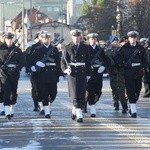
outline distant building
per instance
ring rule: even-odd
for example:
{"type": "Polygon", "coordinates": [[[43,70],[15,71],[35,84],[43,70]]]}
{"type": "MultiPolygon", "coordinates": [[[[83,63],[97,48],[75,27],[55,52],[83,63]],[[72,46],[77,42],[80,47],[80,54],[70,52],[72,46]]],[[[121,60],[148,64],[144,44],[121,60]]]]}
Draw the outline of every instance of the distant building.
{"type": "Polygon", "coordinates": [[[67,24],[56,21],[52,21],[54,22],[42,23],[38,23],[33,25],[32,28],[32,32],[34,36],[38,31],[43,30],[45,30],[51,33],[51,37],[53,41],[56,41],[60,39],[64,38],[64,43],[67,43],[71,41],[70,29],[71,31],[74,27],[70,25],[67,25],[67,24]]]}
{"type": "MultiPolygon", "coordinates": [[[[59,19],[60,22],[61,16],[61,12],[63,13],[64,17],[63,17],[66,23],[66,14],[67,0],[32,0],[32,4],[30,2],[30,0],[24,0],[24,7],[25,9],[29,9],[32,8],[33,7],[47,15],[52,17],[55,21],[59,19]],[[32,5],[32,7],[30,6],[32,5]]],[[[0,31],[3,30],[4,30],[5,22],[7,20],[12,20],[18,13],[22,11],[22,0],[0,0],[0,31]]]]}
{"type": "MultiPolygon", "coordinates": [[[[39,10],[35,8],[31,8],[33,9],[25,9],[24,12],[24,20],[23,20],[25,24],[27,24],[29,27],[32,22],[32,24],[39,23],[43,23],[52,22],[53,20],[54,19],[50,17],[39,10]]],[[[16,29],[21,29],[22,27],[22,10],[12,21],[12,25],[13,31],[18,30],[16,29]]]]}
{"type": "Polygon", "coordinates": [[[22,10],[11,22],[11,28],[9,25],[9,29],[7,25],[7,30],[12,30],[12,31],[16,36],[17,39],[19,39],[19,43],[22,43],[22,46],[24,50],[24,45],[29,41],[32,39],[32,26],[36,24],[41,24],[51,22],[53,22],[53,18],[51,17],[50,17],[44,13],[39,10],[35,8],[31,8],[33,9],[25,9],[24,12],[23,16],[22,14],[22,10]],[[24,42],[22,42],[23,40],[24,38],[24,42]],[[24,26],[21,25],[24,24],[24,26]],[[24,30],[24,35],[23,33],[24,30]]]}

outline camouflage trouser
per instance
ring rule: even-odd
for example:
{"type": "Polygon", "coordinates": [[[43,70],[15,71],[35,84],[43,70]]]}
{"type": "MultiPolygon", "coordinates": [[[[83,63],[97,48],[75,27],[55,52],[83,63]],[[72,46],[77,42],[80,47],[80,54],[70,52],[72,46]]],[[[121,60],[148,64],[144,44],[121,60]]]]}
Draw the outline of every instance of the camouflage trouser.
{"type": "Polygon", "coordinates": [[[112,94],[114,103],[117,102],[127,102],[127,98],[125,88],[125,81],[123,72],[121,71],[116,70],[114,74],[114,72],[109,73],[110,79],[110,85],[112,90],[112,94]]]}

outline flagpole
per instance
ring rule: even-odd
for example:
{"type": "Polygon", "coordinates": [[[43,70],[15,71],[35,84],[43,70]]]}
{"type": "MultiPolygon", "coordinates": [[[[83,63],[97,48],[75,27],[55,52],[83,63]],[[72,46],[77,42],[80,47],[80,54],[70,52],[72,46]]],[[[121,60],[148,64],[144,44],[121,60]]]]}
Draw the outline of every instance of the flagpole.
{"type": "Polygon", "coordinates": [[[25,51],[25,40],[24,37],[25,39],[24,34],[25,34],[24,27],[24,0],[22,0],[22,51],[25,51]]]}
{"type": "Polygon", "coordinates": [[[32,31],[32,0],[30,0],[30,40],[32,41],[33,40],[32,31]]]}
{"type": "Polygon", "coordinates": [[[63,23],[64,19],[63,14],[63,0],[61,0],[61,39],[63,39],[63,23]]]}

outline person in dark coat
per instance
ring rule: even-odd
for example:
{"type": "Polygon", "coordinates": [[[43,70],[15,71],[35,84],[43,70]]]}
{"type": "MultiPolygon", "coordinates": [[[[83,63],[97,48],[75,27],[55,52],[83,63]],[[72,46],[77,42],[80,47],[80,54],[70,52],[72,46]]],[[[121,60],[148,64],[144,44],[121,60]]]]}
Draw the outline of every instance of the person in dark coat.
{"type": "Polygon", "coordinates": [[[32,66],[31,68],[33,72],[39,71],[38,72],[38,80],[39,90],[38,88],[39,95],[39,99],[38,99],[40,103],[43,103],[44,108],[45,118],[50,118],[50,109],[51,105],[54,101],[56,97],[57,93],[57,84],[58,82],[63,80],[63,74],[60,65],[60,60],[59,53],[57,48],[51,45],[51,37],[50,33],[46,32],[42,33],[40,33],[42,44],[42,45],[36,48],[31,57],[32,61],[32,66]],[[47,56],[45,59],[45,55],[47,56]],[[43,59],[44,57],[44,61],[43,59]]]}
{"type": "Polygon", "coordinates": [[[129,112],[131,116],[131,117],[135,118],[137,117],[136,104],[139,98],[140,93],[142,86],[142,82],[143,70],[147,67],[147,63],[146,52],[143,46],[142,46],[137,42],[139,34],[137,31],[131,31],[127,33],[128,38],[128,42],[123,46],[122,46],[120,50],[117,54],[116,56],[118,64],[123,65],[124,67],[125,85],[127,92],[128,100],[129,98],[130,108],[129,112]]]}
{"type": "MultiPolygon", "coordinates": [[[[0,115],[4,116],[5,114],[4,108],[4,104],[3,101],[4,103],[3,98],[3,93],[2,84],[0,80],[0,115]]],[[[0,48],[4,46],[3,45],[5,42],[5,35],[4,37],[5,31],[4,31],[0,33],[0,48]]]]}
{"type": "Polygon", "coordinates": [[[87,36],[89,43],[89,50],[91,66],[91,70],[92,70],[90,79],[88,80],[87,87],[86,98],[88,103],[90,107],[90,116],[92,117],[96,117],[96,104],[99,100],[100,97],[102,93],[102,89],[103,73],[104,72],[106,67],[110,65],[110,61],[108,57],[108,56],[105,55],[104,50],[105,49],[99,48],[101,47],[97,44],[98,42],[98,34],[96,33],[91,33],[87,35],[87,36]]]}
{"type": "Polygon", "coordinates": [[[20,71],[24,64],[24,57],[22,52],[20,48],[16,46],[15,45],[13,40],[14,34],[13,34],[9,32],[7,33],[5,33],[5,45],[4,43],[2,48],[1,46],[0,53],[0,64],[1,68],[0,70],[1,80],[3,84],[3,97],[5,109],[5,112],[6,118],[11,119],[12,116],[13,118],[14,112],[14,107],[17,102],[17,92],[18,82],[20,75],[20,71]]]}
{"type": "MultiPolygon", "coordinates": [[[[29,49],[28,47],[28,51],[26,53],[26,68],[27,72],[30,72],[31,89],[31,95],[33,100],[34,106],[33,111],[38,111],[39,109],[38,98],[39,100],[38,96],[39,92],[38,91],[38,72],[34,72],[31,70],[32,62],[32,58],[31,58],[33,53],[37,47],[41,46],[42,42],[41,44],[41,40],[40,33],[43,31],[38,31],[40,32],[37,32],[34,38],[35,44],[33,44],[29,49]]],[[[44,114],[43,104],[41,102],[40,105],[40,113],[44,114]]]]}
{"type": "Polygon", "coordinates": [[[91,70],[90,61],[89,55],[88,46],[82,42],[81,41],[81,37],[82,31],[78,29],[73,29],[75,30],[71,30],[70,33],[72,37],[72,42],[71,42],[65,46],[65,50],[62,52],[61,67],[64,73],[65,73],[69,76],[67,76],[68,80],[68,85],[69,95],[72,99],[73,101],[72,118],[73,120],[77,118],[77,122],[83,122],[83,118],[82,109],[84,105],[85,101],[85,96],[86,88],[87,78],[89,78],[91,70]]]}
{"type": "Polygon", "coordinates": [[[141,38],[140,41],[140,43],[146,50],[147,55],[148,67],[145,71],[144,74],[143,79],[145,91],[143,97],[143,98],[147,98],[150,97],[150,52],[149,39],[145,38],[141,38]]]}

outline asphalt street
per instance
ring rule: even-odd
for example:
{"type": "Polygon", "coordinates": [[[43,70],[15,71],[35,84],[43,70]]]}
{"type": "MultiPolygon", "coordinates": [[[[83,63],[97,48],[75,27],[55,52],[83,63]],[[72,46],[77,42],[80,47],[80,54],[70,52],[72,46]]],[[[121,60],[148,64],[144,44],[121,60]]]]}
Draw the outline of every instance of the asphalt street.
{"type": "Polygon", "coordinates": [[[136,150],[150,150],[150,98],[142,98],[142,93],[137,105],[137,118],[131,118],[128,113],[124,115],[121,112],[121,106],[119,111],[115,111],[113,107],[112,97],[109,82],[109,78],[104,78],[102,95],[97,105],[97,114],[96,118],[91,118],[89,112],[89,106],[88,109],[88,113],[84,113],[84,123],[78,123],[75,121],[71,120],[71,115],[72,101],[68,96],[67,81],[61,82],[63,83],[58,83],[58,94],[56,99],[52,106],[52,112],[51,119],[46,119],[41,115],[37,112],[33,112],[33,103],[31,97],[31,86],[29,76],[25,74],[24,70],[23,70],[20,77],[18,89],[18,100],[14,116],[11,120],[7,120],[4,116],[0,116],[0,150],[136,150]]]}

